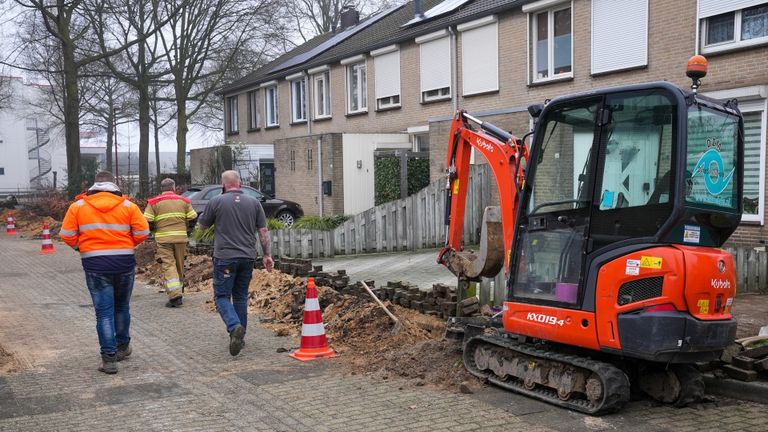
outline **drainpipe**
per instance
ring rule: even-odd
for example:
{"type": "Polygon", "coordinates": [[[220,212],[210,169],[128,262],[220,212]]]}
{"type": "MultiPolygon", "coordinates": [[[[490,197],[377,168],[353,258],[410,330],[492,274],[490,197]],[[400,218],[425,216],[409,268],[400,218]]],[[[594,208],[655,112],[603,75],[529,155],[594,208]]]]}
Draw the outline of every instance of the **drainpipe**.
{"type": "Polygon", "coordinates": [[[309,87],[310,85],[309,75],[307,70],[303,71],[304,75],[305,89],[306,109],[307,125],[307,134],[311,135],[312,131],[311,122],[312,114],[311,116],[312,111],[311,107],[312,107],[311,93],[312,93],[309,87]]]}
{"type": "Polygon", "coordinates": [[[452,111],[455,113],[458,109],[457,68],[458,55],[457,52],[457,34],[453,26],[449,26],[448,31],[450,35],[451,66],[451,89],[452,111]]]}
{"type": "Polygon", "coordinates": [[[323,180],[323,167],[322,144],[322,135],[317,138],[318,179],[319,208],[320,217],[324,217],[324,209],[323,180]]]}

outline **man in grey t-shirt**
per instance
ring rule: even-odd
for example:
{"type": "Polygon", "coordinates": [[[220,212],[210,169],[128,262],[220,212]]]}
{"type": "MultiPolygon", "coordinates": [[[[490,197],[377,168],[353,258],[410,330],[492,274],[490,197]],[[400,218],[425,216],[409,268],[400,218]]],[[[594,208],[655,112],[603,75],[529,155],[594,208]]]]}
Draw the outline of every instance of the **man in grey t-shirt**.
{"type": "Polygon", "coordinates": [[[222,176],[223,193],[209,201],[204,213],[199,217],[198,224],[204,229],[215,224],[214,243],[214,276],[213,280],[215,303],[230,335],[229,351],[232,356],[236,356],[242,350],[247,324],[247,312],[248,290],[257,254],[256,245],[257,232],[263,252],[263,263],[267,271],[271,271],[274,265],[264,210],[257,199],[242,193],[240,175],[234,171],[225,171],[222,176]]]}

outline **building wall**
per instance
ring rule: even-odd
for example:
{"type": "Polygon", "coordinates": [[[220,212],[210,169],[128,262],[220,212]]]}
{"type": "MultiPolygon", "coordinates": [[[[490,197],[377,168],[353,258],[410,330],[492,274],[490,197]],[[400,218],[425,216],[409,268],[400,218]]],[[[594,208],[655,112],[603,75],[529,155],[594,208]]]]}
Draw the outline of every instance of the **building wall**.
{"type": "Polygon", "coordinates": [[[302,205],[306,215],[320,215],[320,186],[318,165],[320,157],[317,153],[317,140],[320,139],[322,144],[322,180],[332,182],[332,196],[322,196],[323,204],[323,215],[342,214],[344,210],[343,144],[341,134],[324,134],[281,139],[275,141],[275,161],[276,197],[297,202],[302,205]],[[310,148],[312,152],[312,168],[308,167],[307,152],[310,148]],[[291,149],[295,152],[295,168],[291,169],[291,149]]]}

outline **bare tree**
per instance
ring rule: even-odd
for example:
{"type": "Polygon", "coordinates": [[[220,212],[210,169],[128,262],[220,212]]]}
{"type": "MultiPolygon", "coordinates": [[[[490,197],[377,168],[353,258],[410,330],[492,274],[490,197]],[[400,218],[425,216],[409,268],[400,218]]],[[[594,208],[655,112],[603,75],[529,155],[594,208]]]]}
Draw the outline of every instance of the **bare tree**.
{"type": "Polygon", "coordinates": [[[344,9],[351,8],[355,9],[365,16],[369,16],[389,8],[397,4],[403,3],[403,0],[288,0],[287,14],[294,23],[296,32],[304,42],[318,35],[334,31],[339,27],[341,14],[344,9]]]}
{"type": "Polygon", "coordinates": [[[176,113],[177,170],[180,174],[186,171],[185,159],[189,121],[210,104],[215,89],[219,87],[238,58],[253,48],[251,41],[268,39],[278,21],[276,12],[281,4],[275,0],[166,0],[164,4],[166,9],[165,14],[169,14],[172,9],[180,11],[169,20],[168,30],[158,33],[171,76],[168,84],[172,86],[176,113]]]}

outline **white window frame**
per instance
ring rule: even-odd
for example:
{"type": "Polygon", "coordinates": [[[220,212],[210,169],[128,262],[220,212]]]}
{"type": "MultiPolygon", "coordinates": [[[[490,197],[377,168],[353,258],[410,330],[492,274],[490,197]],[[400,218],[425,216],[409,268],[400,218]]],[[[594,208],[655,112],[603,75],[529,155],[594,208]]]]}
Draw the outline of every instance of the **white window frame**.
{"type": "Polygon", "coordinates": [[[746,8],[738,9],[724,13],[734,12],[734,39],[730,41],[721,42],[713,44],[706,44],[708,19],[719,15],[715,15],[703,18],[699,16],[700,11],[697,6],[697,21],[699,24],[699,38],[698,42],[702,54],[708,54],[768,44],[768,35],[753,39],[745,40],[741,40],[742,12],[744,9],[748,9],[755,6],[751,6],[746,8]]]}
{"type": "Polygon", "coordinates": [[[264,114],[265,126],[266,128],[277,127],[279,126],[279,87],[275,82],[262,85],[264,92],[264,98],[265,110],[264,114]],[[270,90],[274,90],[273,104],[270,104],[270,90]],[[272,113],[274,116],[274,122],[271,122],[272,113]]]}
{"type": "Polygon", "coordinates": [[[314,115],[314,119],[324,119],[332,117],[331,107],[330,86],[330,71],[327,69],[312,74],[313,87],[314,115]],[[319,98],[319,86],[323,85],[323,92],[324,98],[319,98]]]}
{"type": "Polygon", "coordinates": [[[362,61],[345,63],[345,86],[347,95],[346,100],[347,113],[352,114],[363,113],[368,111],[367,85],[368,81],[367,76],[367,64],[365,60],[362,61]],[[352,98],[353,94],[351,90],[351,86],[352,82],[351,78],[351,74],[360,71],[361,65],[363,70],[361,77],[365,77],[365,85],[363,85],[362,79],[358,78],[357,82],[358,98],[358,109],[352,111],[352,98]]]}
{"type": "Polygon", "coordinates": [[[528,32],[528,71],[529,83],[543,83],[573,78],[575,66],[574,63],[574,47],[575,43],[574,30],[574,10],[572,1],[552,0],[542,0],[523,6],[522,11],[528,14],[527,20],[528,32]],[[536,79],[536,28],[535,18],[539,13],[548,12],[548,31],[552,35],[548,37],[548,72],[554,72],[554,12],[570,8],[571,26],[571,50],[570,54],[571,62],[571,71],[555,75],[550,74],[547,78],[536,79]]]}
{"type": "Polygon", "coordinates": [[[238,95],[233,96],[227,96],[227,116],[228,134],[234,134],[239,133],[239,124],[238,101],[238,95]]]}
{"type": "Polygon", "coordinates": [[[468,96],[499,91],[499,41],[498,20],[496,15],[490,15],[470,22],[458,25],[457,30],[461,33],[462,47],[462,96],[468,96]],[[468,91],[472,86],[468,85],[468,79],[472,78],[467,72],[468,66],[467,62],[468,54],[472,50],[472,46],[465,43],[465,38],[474,30],[478,29],[493,30],[494,36],[492,41],[488,41],[488,44],[493,43],[495,49],[494,58],[484,59],[484,63],[483,67],[492,67],[495,74],[495,81],[491,86],[483,88],[478,88],[468,91]]]}
{"type": "MultiPolygon", "coordinates": [[[[424,90],[425,86],[424,77],[424,50],[428,43],[439,40],[448,40],[449,34],[447,30],[443,29],[435,32],[420,36],[415,39],[415,43],[420,45],[420,93],[421,103],[425,103],[450,99],[452,96],[452,88],[454,80],[453,74],[453,70],[449,67],[448,87],[432,88],[428,90],[424,90]]],[[[451,57],[448,62],[449,66],[452,64],[453,60],[451,57]]],[[[450,57],[452,48],[449,47],[448,51],[450,57]]]]}
{"type": "Polygon", "coordinates": [[[399,45],[394,44],[371,52],[371,56],[374,57],[374,82],[376,102],[376,110],[384,110],[399,107],[401,106],[401,92],[402,92],[400,71],[401,69],[399,45]],[[386,55],[394,53],[397,57],[397,77],[388,77],[380,76],[379,71],[376,66],[376,57],[386,55]],[[396,80],[398,90],[397,94],[391,94],[381,97],[378,93],[379,80],[386,80],[389,79],[396,80]]]}
{"type": "Polygon", "coordinates": [[[258,130],[261,122],[260,116],[260,112],[258,100],[258,94],[259,90],[255,89],[249,91],[246,93],[248,105],[248,120],[249,118],[248,130],[258,130]]]}
{"type": "Polygon", "coordinates": [[[306,89],[307,85],[306,77],[302,74],[301,73],[298,77],[292,76],[287,77],[290,86],[291,112],[291,123],[303,123],[308,120],[307,93],[306,89]],[[297,91],[301,100],[301,104],[299,107],[296,103],[297,91]]]}
{"type": "Polygon", "coordinates": [[[764,218],[765,198],[765,181],[766,171],[765,167],[766,159],[766,134],[768,134],[768,85],[750,87],[718,91],[705,93],[704,95],[718,99],[731,99],[735,98],[740,101],[739,108],[742,113],[762,111],[762,115],[760,153],[760,158],[759,193],[758,210],[757,215],[742,214],[741,222],[765,224],[764,218]]]}

